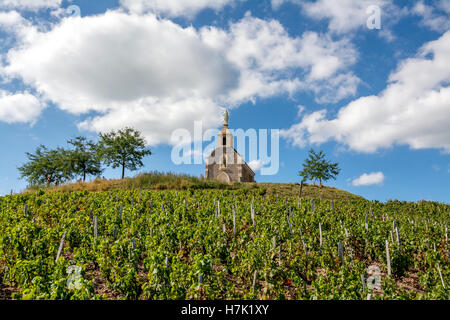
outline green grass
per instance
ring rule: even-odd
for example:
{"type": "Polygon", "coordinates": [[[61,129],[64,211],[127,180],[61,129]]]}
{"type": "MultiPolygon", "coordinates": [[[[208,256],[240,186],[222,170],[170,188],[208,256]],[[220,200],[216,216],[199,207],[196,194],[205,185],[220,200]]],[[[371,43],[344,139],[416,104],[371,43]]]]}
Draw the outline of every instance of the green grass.
{"type": "MultiPolygon", "coordinates": [[[[24,192],[35,192],[42,189],[48,192],[64,192],[85,191],[96,192],[118,190],[138,189],[147,190],[187,190],[210,189],[233,190],[241,190],[245,192],[250,190],[254,190],[262,194],[286,196],[298,196],[300,187],[300,183],[236,183],[228,184],[215,180],[211,180],[183,174],[179,174],[168,172],[166,173],[154,171],[155,172],[143,173],[131,178],[127,178],[119,180],[110,180],[98,178],[90,182],[82,182],[70,183],[55,187],[35,186],[30,187],[24,192]]],[[[352,194],[346,191],[326,186],[321,187],[312,185],[304,184],[302,191],[302,197],[307,198],[314,198],[342,200],[358,200],[365,199],[360,196],[352,194]]]]}

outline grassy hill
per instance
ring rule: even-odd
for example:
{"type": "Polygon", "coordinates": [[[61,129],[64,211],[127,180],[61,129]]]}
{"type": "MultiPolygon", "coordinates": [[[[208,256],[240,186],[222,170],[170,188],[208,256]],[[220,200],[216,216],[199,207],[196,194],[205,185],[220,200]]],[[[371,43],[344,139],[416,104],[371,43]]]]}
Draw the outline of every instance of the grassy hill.
{"type": "MultiPolygon", "coordinates": [[[[200,189],[214,189],[233,190],[244,189],[253,190],[258,189],[263,193],[272,195],[277,194],[283,196],[298,196],[300,187],[300,183],[238,183],[228,184],[213,180],[209,180],[183,174],[153,172],[141,174],[132,178],[127,178],[120,180],[95,179],[94,181],[84,183],[82,182],[70,183],[55,187],[30,187],[25,192],[34,192],[40,189],[52,192],[58,192],[87,191],[94,192],[127,189],[160,190],[177,190],[200,189]]],[[[353,200],[360,200],[365,198],[340,189],[325,186],[321,187],[312,185],[304,184],[302,191],[302,197],[309,198],[316,198],[340,200],[342,199],[353,200]]]]}

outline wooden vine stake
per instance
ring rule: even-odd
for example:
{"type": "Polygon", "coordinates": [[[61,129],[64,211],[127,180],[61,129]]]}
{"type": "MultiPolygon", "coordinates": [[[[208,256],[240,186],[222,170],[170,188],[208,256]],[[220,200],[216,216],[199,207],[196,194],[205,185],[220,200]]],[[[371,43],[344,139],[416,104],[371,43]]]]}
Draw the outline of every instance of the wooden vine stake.
{"type": "Polygon", "coordinates": [[[319,223],[319,238],[320,246],[321,248],[323,243],[322,238],[322,230],[321,223],[319,223]]]}
{"type": "Polygon", "coordinates": [[[293,236],[294,234],[292,228],[292,227],[289,216],[288,217],[288,223],[291,235],[293,236]]]}
{"type": "Polygon", "coordinates": [[[446,225],[445,230],[445,235],[446,243],[448,243],[448,225],[446,225]]]}
{"type": "Polygon", "coordinates": [[[253,277],[253,281],[252,285],[253,291],[255,291],[257,278],[257,270],[255,270],[254,273],[253,277]]]}
{"type": "Polygon", "coordinates": [[[97,238],[98,233],[97,224],[97,216],[95,216],[94,219],[94,238],[97,238]]]}
{"type": "Polygon", "coordinates": [[[365,293],[366,289],[366,284],[365,279],[363,274],[360,275],[361,279],[363,288],[363,293],[365,293]]]}
{"type": "Polygon", "coordinates": [[[338,253],[341,260],[341,265],[345,264],[344,263],[344,248],[342,243],[340,241],[338,244],[338,253]]]}
{"type": "Polygon", "coordinates": [[[276,246],[276,236],[273,236],[272,246],[274,250],[276,246]]]}
{"type": "Polygon", "coordinates": [[[256,227],[255,216],[254,205],[252,201],[251,208],[251,217],[254,229],[256,227]]]}
{"type": "Polygon", "coordinates": [[[401,244],[400,236],[399,234],[399,230],[397,226],[396,229],[396,235],[398,247],[400,248],[401,244]]]}
{"type": "Polygon", "coordinates": [[[386,242],[386,251],[387,267],[388,275],[391,276],[391,266],[389,250],[389,243],[387,239],[386,242]]]}
{"type": "Polygon", "coordinates": [[[56,264],[59,258],[63,248],[66,235],[66,232],[64,232],[62,238],[61,238],[59,247],[55,261],[56,264]]]}
{"type": "Polygon", "coordinates": [[[331,200],[331,210],[334,211],[335,210],[334,205],[334,200],[331,200]]]}
{"type": "Polygon", "coordinates": [[[446,288],[443,278],[440,268],[439,263],[437,263],[437,267],[441,282],[442,285],[445,290],[446,288]]]}
{"type": "Polygon", "coordinates": [[[233,211],[232,209],[233,213],[233,234],[235,237],[236,233],[236,215],[234,205],[233,207],[233,211]]]}
{"type": "Polygon", "coordinates": [[[304,249],[305,256],[309,255],[308,254],[308,250],[306,246],[306,242],[305,244],[303,237],[301,240],[302,240],[302,244],[304,249]]]}

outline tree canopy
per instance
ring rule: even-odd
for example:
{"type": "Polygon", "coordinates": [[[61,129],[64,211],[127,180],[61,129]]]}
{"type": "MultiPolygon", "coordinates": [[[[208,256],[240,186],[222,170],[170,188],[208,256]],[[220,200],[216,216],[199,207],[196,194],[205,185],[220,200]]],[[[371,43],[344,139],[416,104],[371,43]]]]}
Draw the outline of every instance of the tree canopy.
{"type": "Polygon", "coordinates": [[[99,176],[103,171],[101,165],[101,158],[98,152],[98,145],[84,137],[75,137],[77,138],[68,141],[68,144],[72,145],[73,149],[68,151],[69,158],[71,162],[71,168],[74,175],[82,178],[84,183],[87,175],[99,176]]]}
{"type": "Polygon", "coordinates": [[[55,183],[56,184],[64,182],[73,179],[73,174],[70,163],[70,156],[66,149],[60,148],[49,150],[45,145],[41,145],[36,149],[35,153],[26,153],[27,157],[29,161],[18,169],[21,175],[21,178],[25,178],[30,184],[34,185],[55,183]]]}
{"type": "Polygon", "coordinates": [[[145,140],[141,137],[141,133],[131,128],[124,129],[103,134],[99,134],[99,141],[98,143],[81,136],[75,138],[67,141],[69,148],[63,148],[49,149],[43,145],[38,146],[34,153],[26,153],[28,160],[25,164],[18,168],[22,178],[26,179],[30,185],[57,184],[66,182],[78,177],[85,181],[88,176],[99,176],[103,173],[102,163],[115,168],[122,167],[122,179],[125,174],[125,169],[136,170],[143,166],[142,158],[148,155],[151,155],[151,151],[146,147],[145,140]]]}
{"type": "Polygon", "coordinates": [[[336,179],[336,177],[340,172],[340,168],[338,167],[338,163],[333,163],[325,159],[325,155],[323,151],[317,152],[310,148],[308,156],[303,165],[303,170],[300,171],[298,175],[302,177],[302,181],[312,180],[313,181],[319,181],[321,187],[323,181],[327,181],[331,179],[336,179]]]}
{"type": "Polygon", "coordinates": [[[125,177],[125,169],[133,171],[137,170],[143,166],[142,158],[153,153],[146,146],[145,141],[140,132],[131,128],[124,128],[126,129],[111,132],[104,134],[100,133],[99,151],[105,164],[114,168],[121,167],[122,169],[122,179],[125,177]]]}

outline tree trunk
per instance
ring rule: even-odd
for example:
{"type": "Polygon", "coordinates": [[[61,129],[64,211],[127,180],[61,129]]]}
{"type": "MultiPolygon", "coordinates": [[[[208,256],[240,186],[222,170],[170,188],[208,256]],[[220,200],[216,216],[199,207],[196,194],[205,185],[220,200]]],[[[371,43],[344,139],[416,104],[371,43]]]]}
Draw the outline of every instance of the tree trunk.
{"type": "Polygon", "coordinates": [[[123,162],[122,167],[122,179],[124,179],[125,169],[125,165],[123,162]]]}
{"type": "Polygon", "coordinates": [[[83,172],[83,182],[85,182],[86,178],[86,172],[83,172]]]}

